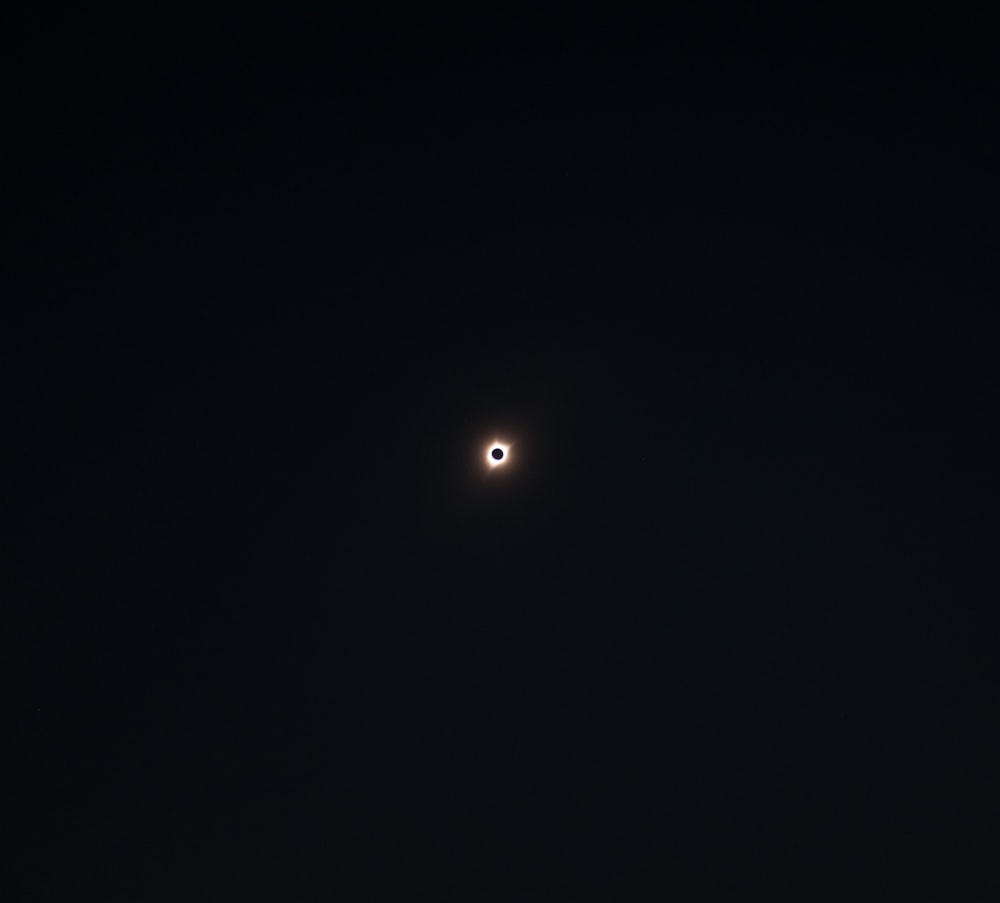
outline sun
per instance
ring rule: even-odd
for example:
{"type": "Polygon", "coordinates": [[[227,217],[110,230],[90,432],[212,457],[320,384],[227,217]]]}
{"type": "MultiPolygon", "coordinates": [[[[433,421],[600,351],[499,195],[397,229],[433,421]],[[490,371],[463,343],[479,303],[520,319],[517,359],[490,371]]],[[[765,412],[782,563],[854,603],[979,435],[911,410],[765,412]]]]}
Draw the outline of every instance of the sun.
{"type": "Polygon", "coordinates": [[[486,462],[490,468],[494,468],[502,466],[507,463],[509,456],[509,445],[499,441],[494,441],[488,445],[485,454],[486,462]]]}

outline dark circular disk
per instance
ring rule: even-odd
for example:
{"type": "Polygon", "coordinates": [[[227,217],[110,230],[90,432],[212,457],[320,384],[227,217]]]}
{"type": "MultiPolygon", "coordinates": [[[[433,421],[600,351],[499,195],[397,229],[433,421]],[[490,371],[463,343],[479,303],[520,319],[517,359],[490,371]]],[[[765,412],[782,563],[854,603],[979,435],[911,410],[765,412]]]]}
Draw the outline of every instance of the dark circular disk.
{"type": "Polygon", "coordinates": [[[496,460],[502,460],[504,453],[501,448],[494,448],[491,453],[492,457],[496,460]]]}

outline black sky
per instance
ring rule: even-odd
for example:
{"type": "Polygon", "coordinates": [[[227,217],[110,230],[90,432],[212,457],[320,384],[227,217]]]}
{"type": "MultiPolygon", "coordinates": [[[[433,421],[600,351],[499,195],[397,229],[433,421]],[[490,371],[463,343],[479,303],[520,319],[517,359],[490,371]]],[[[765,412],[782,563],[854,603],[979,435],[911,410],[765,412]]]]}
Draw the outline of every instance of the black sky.
{"type": "Polygon", "coordinates": [[[4,719],[5,809],[15,900],[734,900],[995,900],[1000,746],[992,504],[1000,80],[986,13],[839,6],[826,12],[695,13],[643,18],[610,11],[424,11],[361,6],[230,19],[25,13],[4,33],[3,272],[3,680],[15,690],[4,719]],[[495,435],[515,443],[508,466],[484,478],[482,457],[495,435]]]}

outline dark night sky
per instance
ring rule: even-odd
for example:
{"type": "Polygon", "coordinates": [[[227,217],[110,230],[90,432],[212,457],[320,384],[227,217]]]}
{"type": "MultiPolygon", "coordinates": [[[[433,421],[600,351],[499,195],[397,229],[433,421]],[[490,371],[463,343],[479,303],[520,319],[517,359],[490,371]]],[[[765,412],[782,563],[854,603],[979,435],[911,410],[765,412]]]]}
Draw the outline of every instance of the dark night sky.
{"type": "Polygon", "coordinates": [[[1000,709],[992,493],[1000,81],[986,15],[893,10],[649,17],[547,10],[526,17],[474,5],[464,14],[343,5],[337,14],[300,11],[251,20],[24,15],[5,33],[0,361],[3,381],[3,682],[15,691],[3,717],[4,809],[15,901],[632,900],[988,901],[1000,896],[1000,709]],[[509,467],[484,480],[480,460],[494,434],[516,443],[509,467]]]}

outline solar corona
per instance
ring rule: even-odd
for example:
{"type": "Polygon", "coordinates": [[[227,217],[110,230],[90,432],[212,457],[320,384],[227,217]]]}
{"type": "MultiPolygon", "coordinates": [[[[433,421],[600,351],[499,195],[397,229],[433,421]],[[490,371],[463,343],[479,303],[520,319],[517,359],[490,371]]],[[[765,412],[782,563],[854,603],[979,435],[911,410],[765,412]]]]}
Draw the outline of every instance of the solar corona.
{"type": "Polygon", "coordinates": [[[495,441],[488,446],[486,453],[486,462],[490,468],[494,468],[501,467],[506,464],[509,458],[509,445],[498,441],[495,441]]]}

